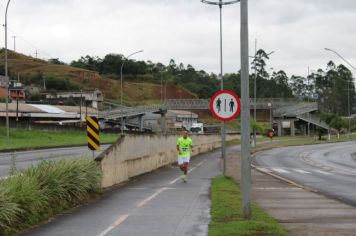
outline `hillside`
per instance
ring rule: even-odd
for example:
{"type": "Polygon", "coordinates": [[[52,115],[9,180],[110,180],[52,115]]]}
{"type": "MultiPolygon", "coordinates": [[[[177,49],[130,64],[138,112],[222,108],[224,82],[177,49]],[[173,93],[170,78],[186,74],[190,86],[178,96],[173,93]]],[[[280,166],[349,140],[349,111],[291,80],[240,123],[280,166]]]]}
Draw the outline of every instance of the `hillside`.
{"type": "MultiPolygon", "coordinates": [[[[9,65],[9,72],[11,79],[17,79],[19,74],[20,81],[26,85],[35,84],[41,86],[45,83],[48,90],[83,90],[99,88],[104,94],[104,98],[114,102],[118,102],[120,98],[120,81],[109,78],[101,75],[97,72],[74,67],[63,64],[54,64],[44,60],[38,59],[8,50],[9,65]]],[[[143,104],[159,103],[161,99],[161,88],[160,81],[145,80],[145,78],[131,78],[124,80],[123,98],[126,104],[130,105],[143,104]]],[[[173,82],[168,82],[166,86],[166,98],[195,98],[196,96],[181,86],[173,82]]],[[[4,74],[4,61],[1,60],[0,74],[4,74]]],[[[0,57],[4,59],[4,50],[0,50],[0,57]]],[[[163,98],[165,92],[163,90],[163,98]]]]}

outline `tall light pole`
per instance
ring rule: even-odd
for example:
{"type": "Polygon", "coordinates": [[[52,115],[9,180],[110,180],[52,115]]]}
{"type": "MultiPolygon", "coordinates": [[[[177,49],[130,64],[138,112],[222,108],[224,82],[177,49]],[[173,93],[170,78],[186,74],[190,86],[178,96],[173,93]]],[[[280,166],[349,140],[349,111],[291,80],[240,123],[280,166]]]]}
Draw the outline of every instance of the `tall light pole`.
{"type": "MultiPolygon", "coordinates": [[[[221,83],[221,90],[225,89],[224,88],[223,75],[223,57],[222,38],[222,6],[225,5],[229,5],[234,4],[240,2],[240,0],[225,1],[221,0],[217,1],[213,1],[201,0],[202,3],[210,4],[211,5],[215,5],[219,6],[220,20],[220,72],[219,76],[221,83]]],[[[223,172],[225,176],[226,166],[226,157],[225,159],[226,153],[226,147],[225,149],[226,143],[226,136],[225,138],[226,129],[225,122],[222,122],[221,139],[222,137],[222,158],[224,163],[224,167],[223,172]]]]}
{"type": "MultiPolygon", "coordinates": [[[[255,73],[254,80],[254,119],[257,124],[257,117],[256,113],[257,107],[257,69],[256,65],[257,55],[257,39],[255,39],[255,55],[251,58],[254,58],[254,68],[255,73]]],[[[255,146],[257,145],[256,130],[254,127],[253,132],[253,146],[255,146]]],[[[273,52],[267,53],[267,57],[268,56],[274,53],[276,51],[271,51],[273,52]]],[[[260,58],[261,60],[261,57],[260,58]]]]}
{"type": "Polygon", "coordinates": [[[7,18],[8,8],[11,0],[8,0],[6,7],[5,16],[5,25],[4,23],[5,31],[5,76],[7,81],[6,82],[6,137],[8,142],[9,140],[9,122],[8,105],[8,101],[9,93],[8,95],[9,87],[8,68],[8,64],[7,45],[7,18]]]}
{"type": "Polygon", "coordinates": [[[120,105],[123,106],[123,78],[122,74],[124,63],[125,65],[126,60],[130,59],[128,58],[138,53],[144,52],[142,51],[144,50],[140,50],[138,51],[137,51],[131,54],[126,57],[124,57],[124,59],[121,65],[120,72],[120,82],[121,86],[119,87],[121,87],[120,94],[120,105]]]}
{"type": "MultiPolygon", "coordinates": [[[[351,136],[350,137],[351,132],[351,116],[350,99],[350,90],[349,86],[351,81],[347,81],[348,85],[348,116],[348,124],[349,128],[348,133],[349,139],[351,136]]],[[[334,50],[327,48],[323,48],[327,51],[330,51],[337,55],[339,57],[345,62],[352,68],[356,71],[356,67],[355,67],[350,63],[342,56],[337,52],[334,50]]]]}
{"type": "Polygon", "coordinates": [[[241,0],[241,30],[240,34],[241,42],[241,96],[242,104],[241,123],[242,127],[241,129],[242,133],[241,146],[241,182],[242,204],[243,217],[247,219],[251,218],[252,213],[251,208],[251,164],[250,141],[250,112],[249,89],[249,39],[248,32],[249,34],[248,25],[248,0],[241,0]]]}

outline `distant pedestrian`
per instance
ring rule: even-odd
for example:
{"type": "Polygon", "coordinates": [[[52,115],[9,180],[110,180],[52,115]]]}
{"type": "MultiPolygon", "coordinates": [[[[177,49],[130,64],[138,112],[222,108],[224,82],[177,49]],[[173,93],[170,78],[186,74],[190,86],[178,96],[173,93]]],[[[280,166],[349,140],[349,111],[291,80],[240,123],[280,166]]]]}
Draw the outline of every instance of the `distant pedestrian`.
{"type": "Polygon", "coordinates": [[[233,99],[231,99],[230,103],[229,101],[230,112],[234,112],[235,101],[234,103],[233,99]]]}
{"type": "Polygon", "coordinates": [[[217,102],[216,100],[216,104],[218,111],[219,114],[221,110],[221,104],[222,102],[220,98],[218,98],[217,102]]]}
{"type": "Polygon", "coordinates": [[[184,182],[187,182],[188,168],[191,155],[191,152],[193,145],[192,139],[188,137],[188,131],[183,131],[183,137],[178,138],[177,142],[178,160],[178,164],[180,168],[183,172],[183,174],[181,177],[184,182]]]}

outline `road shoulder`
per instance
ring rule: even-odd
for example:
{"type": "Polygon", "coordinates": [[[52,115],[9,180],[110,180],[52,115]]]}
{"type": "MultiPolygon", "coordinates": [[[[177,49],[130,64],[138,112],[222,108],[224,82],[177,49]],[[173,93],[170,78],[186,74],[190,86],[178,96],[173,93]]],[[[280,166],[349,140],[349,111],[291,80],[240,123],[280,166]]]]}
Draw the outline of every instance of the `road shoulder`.
{"type": "MultiPolygon", "coordinates": [[[[338,235],[355,235],[356,229],[356,208],[313,192],[311,192],[300,187],[283,181],[254,169],[252,169],[252,191],[253,201],[263,208],[267,213],[273,217],[288,230],[293,235],[313,236],[338,235]]],[[[240,183],[240,167],[241,160],[238,151],[234,153],[228,153],[227,160],[227,174],[235,179],[236,183],[240,183]]]]}

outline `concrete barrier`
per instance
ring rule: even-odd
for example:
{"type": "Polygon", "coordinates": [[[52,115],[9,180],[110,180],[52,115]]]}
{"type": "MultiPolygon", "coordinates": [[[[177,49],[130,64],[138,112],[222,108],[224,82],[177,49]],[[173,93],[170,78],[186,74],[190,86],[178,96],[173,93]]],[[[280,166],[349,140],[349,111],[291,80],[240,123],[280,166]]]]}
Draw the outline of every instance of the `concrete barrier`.
{"type": "MultiPolygon", "coordinates": [[[[180,135],[137,135],[129,134],[122,137],[94,160],[100,162],[103,173],[103,177],[102,186],[105,188],[121,183],[128,180],[132,177],[140,175],[173,163],[177,160],[176,142],[180,135]]],[[[193,135],[189,136],[193,139],[193,145],[192,156],[213,150],[221,146],[221,136],[216,134],[214,135],[193,135]]],[[[226,138],[227,141],[238,138],[238,135],[227,135],[226,138]]]]}

